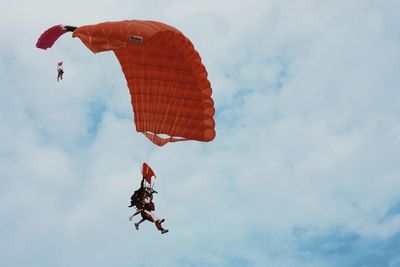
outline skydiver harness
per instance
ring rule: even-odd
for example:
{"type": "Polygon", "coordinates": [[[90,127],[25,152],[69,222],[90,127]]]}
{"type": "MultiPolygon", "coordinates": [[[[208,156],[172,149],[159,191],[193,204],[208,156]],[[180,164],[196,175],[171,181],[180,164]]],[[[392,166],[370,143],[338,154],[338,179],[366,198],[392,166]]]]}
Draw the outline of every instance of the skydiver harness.
{"type": "Polygon", "coordinates": [[[138,190],[134,191],[133,195],[131,197],[131,204],[129,207],[137,206],[135,207],[138,209],[144,209],[145,205],[144,200],[145,197],[149,197],[151,202],[153,199],[153,193],[159,193],[152,188],[153,187],[145,186],[145,183],[144,185],[145,178],[143,177],[140,188],[138,190]]]}

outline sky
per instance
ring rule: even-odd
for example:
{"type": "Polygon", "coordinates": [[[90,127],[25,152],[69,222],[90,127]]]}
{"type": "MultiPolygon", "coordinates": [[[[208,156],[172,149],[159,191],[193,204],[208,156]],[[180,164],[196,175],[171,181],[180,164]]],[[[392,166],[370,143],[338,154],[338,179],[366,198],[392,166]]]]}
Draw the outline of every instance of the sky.
{"type": "Polygon", "coordinates": [[[360,267],[400,267],[400,104],[400,36],[399,1],[337,0],[253,0],[245,1],[205,0],[201,1],[185,0],[54,1],[0,0],[0,265],[9,267],[88,266],[187,266],[360,267]],[[36,40],[44,30],[58,23],[79,26],[127,19],[138,19],[162,21],[179,29],[192,41],[207,69],[215,103],[216,138],[211,142],[178,142],[159,148],[135,131],[129,93],[119,63],[112,53],[93,54],[77,39],[66,33],[50,50],[44,51],[35,48],[36,40]],[[160,193],[155,195],[156,215],[166,219],[165,225],[171,231],[162,236],[151,223],[143,223],[139,232],[128,219],[133,210],[128,208],[131,194],[139,186],[141,162],[147,162],[157,174],[155,189],[160,193]],[[56,64],[64,60],[64,80],[56,82],[56,64]]]}

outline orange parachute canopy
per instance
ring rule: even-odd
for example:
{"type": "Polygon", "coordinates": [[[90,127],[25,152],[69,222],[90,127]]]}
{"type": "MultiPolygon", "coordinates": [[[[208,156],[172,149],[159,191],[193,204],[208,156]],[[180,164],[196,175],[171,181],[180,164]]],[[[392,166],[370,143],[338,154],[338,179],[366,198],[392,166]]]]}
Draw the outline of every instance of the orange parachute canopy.
{"type": "Polygon", "coordinates": [[[142,133],[155,144],[161,146],[169,142],[173,142],[189,140],[195,140],[207,142],[215,138],[215,123],[213,117],[215,112],[214,103],[211,97],[211,85],[207,78],[207,72],[198,53],[189,39],[180,31],[164,23],[153,21],[128,20],[117,22],[108,22],[78,27],[67,26],[73,31],[73,37],[77,37],[94,53],[112,50],[119,60],[129,88],[134,112],[134,119],[137,131],[142,133]]]}

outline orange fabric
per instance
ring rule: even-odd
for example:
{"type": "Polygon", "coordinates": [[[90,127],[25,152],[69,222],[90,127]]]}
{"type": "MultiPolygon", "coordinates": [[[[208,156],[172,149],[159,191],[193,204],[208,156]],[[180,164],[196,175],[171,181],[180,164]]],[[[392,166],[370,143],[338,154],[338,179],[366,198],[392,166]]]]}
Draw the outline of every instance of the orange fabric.
{"type": "Polygon", "coordinates": [[[211,97],[211,85],[207,78],[207,72],[201,61],[200,55],[194,48],[190,40],[183,35],[180,31],[168,25],[159,22],[151,21],[130,20],[132,21],[109,22],[79,27],[73,32],[73,36],[79,38],[94,53],[112,50],[118,58],[129,87],[134,114],[134,119],[137,131],[142,133],[154,143],[161,146],[167,143],[187,140],[210,141],[215,138],[215,123],[213,117],[215,112],[214,103],[211,97]],[[169,137],[160,136],[162,134],[169,137]]]}
{"type": "Polygon", "coordinates": [[[151,179],[154,175],[155,178],[156,176],[153,171],[150,167],[150,166],[145,163],[143,163],[142,168],[142,174],[145,179],[147,183],[151,184],[151,179]]]}

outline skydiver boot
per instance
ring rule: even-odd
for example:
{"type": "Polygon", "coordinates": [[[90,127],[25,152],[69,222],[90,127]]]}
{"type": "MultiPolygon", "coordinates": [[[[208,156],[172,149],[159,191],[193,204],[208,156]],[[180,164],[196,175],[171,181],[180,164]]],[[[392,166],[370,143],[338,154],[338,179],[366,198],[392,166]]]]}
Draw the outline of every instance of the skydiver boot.
{"type": "Polygon", "coordinates": [[[169,231],[168,229],[164,229],[161,224],[161,223],[165,221],[165,219],[160,219],[162,220],[157,220],[155,223],[155,224],[157,228],[157,229],[161,231],[161,234],[164,234],[168,232],[169,231]]]}

